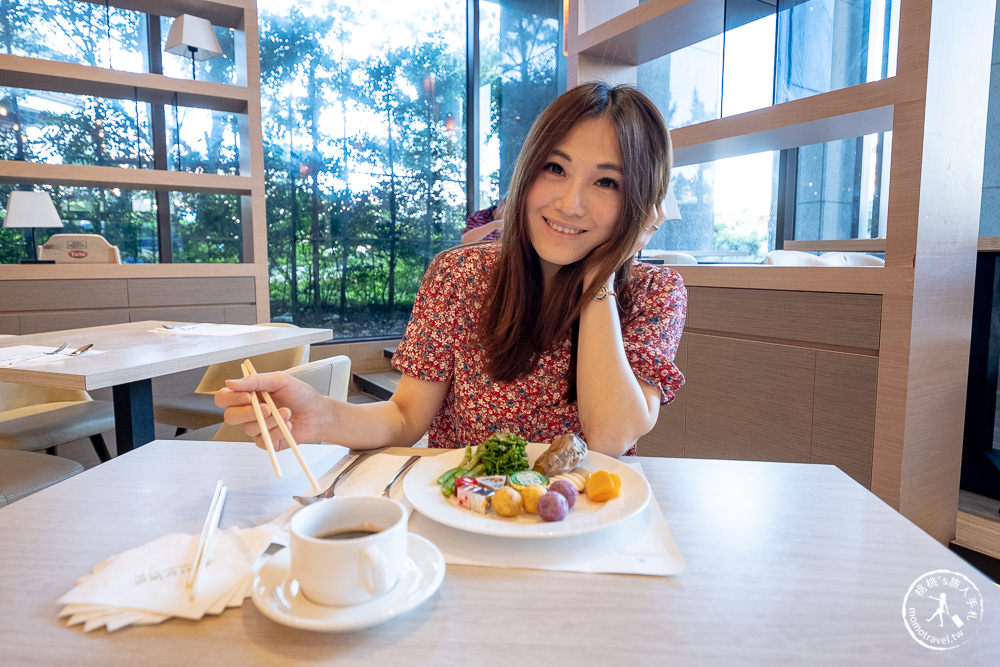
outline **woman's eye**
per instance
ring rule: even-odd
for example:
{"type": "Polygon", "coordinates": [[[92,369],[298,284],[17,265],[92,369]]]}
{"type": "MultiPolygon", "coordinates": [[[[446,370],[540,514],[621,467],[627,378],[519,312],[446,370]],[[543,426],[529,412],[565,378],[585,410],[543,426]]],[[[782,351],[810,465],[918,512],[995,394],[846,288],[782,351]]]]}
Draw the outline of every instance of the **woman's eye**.
{"type": "Polygon", "coordinates": [[[561,165],[557,163],[553,162],[548,162],[543,168],[543,170],[557,175],[563,175],[564,171],[561,165]]]}
{"type": "Polygon", "coordinates": [[[600,188],[618,189],[619,186],[618,182],[611,178],[606,177],[598,180],[596,183],[600,188]]]}

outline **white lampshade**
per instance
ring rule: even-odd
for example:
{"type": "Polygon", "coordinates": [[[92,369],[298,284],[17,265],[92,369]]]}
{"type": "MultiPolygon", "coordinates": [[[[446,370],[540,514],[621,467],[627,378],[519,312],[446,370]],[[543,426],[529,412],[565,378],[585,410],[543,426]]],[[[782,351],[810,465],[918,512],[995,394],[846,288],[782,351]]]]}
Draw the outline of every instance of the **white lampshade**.
{"type": "Polygon", "coordinates": [[[4,228],[61,228],[63,225],[55,207],[48,193],[41,191],[33,191],[15,190],[10,193],[4,224],[4,228]]]}
{"type": "Polygon", "coordinates": [[[673,187],[669,185],[667,196],[662,203],[665,220],[680,220],[682,219],[677,200],[674,194],[673,187]]]}
{"type": "Polygon", "coordinates": [[[180,56],[190,57],[196,60],[206,60],[221,55],[222,51],[211,24],[208,20],[188,14],[182,14],[176,17],[169,31],[165,46],[165,51],[180,56]]]}

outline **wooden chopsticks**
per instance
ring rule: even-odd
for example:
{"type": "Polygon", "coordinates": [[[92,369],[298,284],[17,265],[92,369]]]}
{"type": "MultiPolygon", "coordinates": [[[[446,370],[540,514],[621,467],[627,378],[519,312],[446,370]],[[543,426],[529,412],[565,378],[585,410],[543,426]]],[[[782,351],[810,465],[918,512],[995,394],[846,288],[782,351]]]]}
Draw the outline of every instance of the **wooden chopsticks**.
{"type": "Polygon", "coordinates": [[[205,519],[195,554],[185,585],[189,590],[190,596],[194,598],[194,587],[198,577],[207,559],[206,555],[213,535],[220,521],[227,494],[227,488],[220,479],[215,489],[208,513],[205,519]]]}
{"type": "MultiPolygon", "coordinates": [[[[279,430],[289,445],[298,462],[309,480],[314,490],[318,493],[322,490],[317,481],[309,469],[298,448],[297,443],[280,414],[276,405],[267,390],[260,393],[275,419],[279,430]]],[[[268,429],[260,407],[260,403],[256,392],[251,392],[251,403],[273,468],[277,477],[281,478],[282,474],[268,429]]],[[[256,374],[255,370],[251,361],[247,359],[240,366],[245,377],[256,374]]]]}

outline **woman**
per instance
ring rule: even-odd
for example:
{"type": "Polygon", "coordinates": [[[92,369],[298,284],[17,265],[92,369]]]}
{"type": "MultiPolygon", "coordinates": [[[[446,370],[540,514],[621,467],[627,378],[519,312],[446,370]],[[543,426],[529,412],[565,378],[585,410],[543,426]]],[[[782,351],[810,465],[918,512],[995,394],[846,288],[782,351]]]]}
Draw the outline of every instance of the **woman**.
{"type": "MultiPolygon", "coordinates": [[[[636,263],[633,258],[664,219],[658,204],[666,195],[671,163],[670,137],[656,107],[635,88],[592,83],[573,88],[553,102],[536,121],[524,143],[507,196],[505,231],[502,242],[462,246],[441,253],[431,264],[419,290],[407,329],[391,363],[403,374],[396,393],[386,402],[356,405],[333,401],[279,372],[229,382],[215,397],[230,424],[242,423],[260,447],[261,441],[247,391],[269,390],[299,441],[324,440],[358,448],[413,444],[428,430],[430,446],[455,447],[479,443],[493,432],[518,432],[531,441],[547,441],[564,432],[581,433],[591,449],[613,456],[634,452],[635,442],[655,425],[660,405],[671,400],[684,378],[672,363],[686,315],[686,293],[679,276],[668,268],[636,263]]],[[[277,445],[281,436],[268,416],[270,435],[277,445]]]]}

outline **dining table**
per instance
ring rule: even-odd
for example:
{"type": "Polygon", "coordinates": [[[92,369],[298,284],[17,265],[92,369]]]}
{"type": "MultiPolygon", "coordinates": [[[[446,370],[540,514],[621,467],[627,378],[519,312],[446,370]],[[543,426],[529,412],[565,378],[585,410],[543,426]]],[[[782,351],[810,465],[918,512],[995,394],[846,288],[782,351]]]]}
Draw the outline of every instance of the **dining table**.
{"type": "Polygon", "coordinates": [[[92,348],[80,356],[60,355],[42,363],[0,365],[0,381],[88,391],[112,386],[115,421],[116,449],[118,455],[155,439],[152,382],[153,378],[219,363],[332,339],[332,331],[328,329],[149,321],[138,321],[0,338],[0,348],[29,345],[54,349],[68,342],[70,351],[92,343],[92,348]]]}
{"type": "MultiPolygon", "coordinates": [[[[671,576],[602,573],[448,563],[439,589],[414,609],[376,626],[352,632],[313,632],[272,622],[248,599],[241,606],[195,621],[173,618],[157,625],[85,632],[59,618],[57,600],[98,562],[171,532],[198,534],[212,487],[222,478],[229,489],[221,527],[262,525],[289,509],[292,495],[309,491],[306,479],[284,450],[286,476],[276,479],[264,452],[247,443],[158,440],[0,509],[3,556],[0,566],[0,658],[1,664],[200,665],[316,664],[339,665],[554,665],[923,664],[997,665],[1000,654],[1000,589],[985,576],[832,465],[625,456],[648,481],[655,509],[661,511],[685,567],[671,576]],[[981,619],[966,620],[967,642],[945,651],[924,647],[907,630],[905,601],[916,585],[938,570],[956,573],[981,593],[981,619]]],[[[345,464],[344,447],[301,444],[302,457],[318,476],[345,464]]],[[[388,447],[374,457],[439,456],[441,450],[388,447]]],[[[587,537],[596,548],[609,534],[598,530],[587,537]]],[[[512,538],[504,548],[516,550],[521,542],[512,538]]]]}

